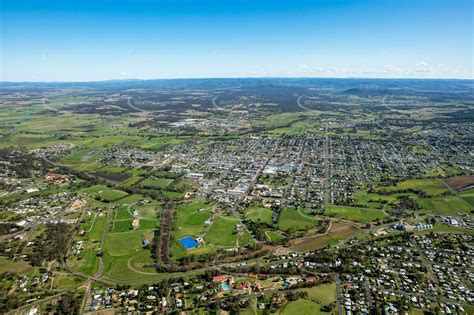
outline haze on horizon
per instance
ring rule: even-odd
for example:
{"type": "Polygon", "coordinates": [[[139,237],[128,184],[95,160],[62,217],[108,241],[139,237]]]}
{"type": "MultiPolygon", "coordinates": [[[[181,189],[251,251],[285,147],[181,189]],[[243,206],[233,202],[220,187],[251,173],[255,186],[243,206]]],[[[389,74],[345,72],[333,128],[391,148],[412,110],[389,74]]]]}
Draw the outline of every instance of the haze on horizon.
{"type": "Polygon", "coordinates": [[[377,78],[473,78],[473,10],[471,1],[461,0],[399,0],[371,1],[367,0],[263,1],[149,1],[145,0],[125,1],[23,1],[1,0],[0,81],[92,81],[118,79],[198,78],[217,77],[354,77],[377,78]]]}

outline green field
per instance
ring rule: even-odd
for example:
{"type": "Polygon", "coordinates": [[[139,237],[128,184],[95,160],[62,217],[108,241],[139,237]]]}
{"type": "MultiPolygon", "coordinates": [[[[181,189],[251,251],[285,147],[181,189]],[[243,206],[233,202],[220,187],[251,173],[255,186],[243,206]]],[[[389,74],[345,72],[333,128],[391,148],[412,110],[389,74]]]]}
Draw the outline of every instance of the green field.
{"type": "Polygon", "coordinates": [[[107,219],[105,216],[99,216],[101,217],[96,217],[96,218],[89,234],[88,233],[88,238],[92,241],[99,241],[102,237],[104,231],[105,223],[107,219]]]}
{"type": "Polygon", "coordinates": [[[264,223],[271,224],[273,223],[272,218],[273,212],[271,209],[267,208],[252,206],[254,207],[249,207],[245,212],[245,218],[256,222],[260,222],[264,223]]]}
{"type": "Polygon", "coordinates": [[[308,293],[308,298],[319,304],[325,305],[333,303],[336,301],[336,284],[334,283],[327,283],[325,284],[321,284],[314,287],[304,289],[302,290],[308,293]]]}
{"type": "Polygon", "coordinates": [[[448,192],[448,188],[444,185],[442,181],[437,179],[416,179],[412,180],[409,180],[398,182],[396,186],[380,187],[376,191],[383,191],[394,192],[406,190],[411,189],[417,191],[423,191],[429,196],[436,196],[448,192]]]}
{"type": "Polygon", "coordinates": [[[205,235],[204,240],[209,243],[216,245],[224,246],[228,247],[232,247],[236,245],[237,235],[235,231],[235,227],[238,222],[236,218],[230,217],[218,216],[208,231],[205,235]]]}
{"type": "Polygon", "coordinates": [[[105,245],[105,249],[110,256],[116,256],[133,255],[133,253],[142,250],[143,245],[141,241],[145,238],[150,239],[150,233],[143,231],[136,231],[132,231],[119,233],[114,233],[108,234],[106,240],[105,245]]]}
{"type": "Polygon", "coordinates": [[[194,202],[183,204],[178,206],[176,210],[177,214],[177,218],[176,227],[174,233],[175,237],[178,239],[185,236],[189,236],[198,237],[205,232],[204,222],[209,219],[212,215],[212,205],[207,204],[203,202],[194,202]]]}
{"type": "Polygon", "coordinates": [[[116,200],[120,199],[128,195],[126,192],[118,190],[112,189],[105,189],[105,190],[98,192],[95,196],[95,198],[101,201],[108,202],[112,202],[116,200]]]}
{"type": "Polygon", "coordinates": [[[128,195],[126,192],[120,190],[112,189],[109,188],[104,185],[97,185],[89,187],[79,190],[79,192],[86,193],[98,200],[100,201],[107,202],[112,202],[128,195]]]}
{"type": "Polygon", "coordinates": [[[424,210],[430,213],[434,213],[444,215],[455,215],[459,212],[460,213],[464,213],[469,212],[472,208],[464,199],[456,196],[445,196],[441,197],[427,198],[418,199],[417,204],[424,210]]]}
{"type": "Polygon", "coordinates": [[[132,229],[132,225],[131,220],[122,220],[120,221],[116,221],[113,223],[113,227],[112,232],[115,233],[126,232],[131,230],[132,229]]]}
{"type": "Polygon", "coordinates": [[[462,192],[458,195],[470,205],[471,209],[474,209],[474,188],[472,188],[470,189],[462,192]]]}
{"type": "Polygon", "coordinates": [[[142,177],[138,176],[131,176],[131,177],[124,181],[119,185],[122,187],[129,188],[134,186],[136,184],[142,180],[142,177]]]}
{"type": "Polygon", "coordinates": [[[162,189],[167,187],[174,181],[173,179],[161,178],[157,178],[155,179],[151,178],[147,178],[139,183],[140,186],[146,188],[156,189],[158,188],[162,189]]]}
{"type": "Polygon", "coordinates": [[[303,216],[296,210],[289,208],[281,210],[279,218],[278,226],[280,230],[286,231],[291,229],[296,230],[307,230],[319,226],[319,221],[309,219],[303,216]]]}
{"type": "Polygon", "coordinates": [[[284,240],[285,238],[284,236],[276,232],[272,231],[266,231],[265,233],[267,236],[270,242],[284,240]]]}
{"type": "Polygon", "coordinates": [[[383,219],[387,216],[385,212],[381,210],[375,209],[369,209],[352,207],[342,206],[328,205],[324,211],[324,215],[337,217],[349,220],[362,222],[369,223],[376,220],[383,219]]]}
{"type": "Polygon", "coordinates": [[[327,314],[329,313],[321,312],[320,309],[321,305],[311,301],[303,299],[298,299],[298,300],[291,302],[284,306],[284,307],[280,312],[281,315],[292,315],[296,314],[301,315],[310,315],[327,314]]]}
{"type": "Polygon", "coordinates": [[[115,220],[121,220],[128,219],[132,219],[133,215],[125,208],[126,209],[121,209],[116,211],[115,214],[115,220]]]}

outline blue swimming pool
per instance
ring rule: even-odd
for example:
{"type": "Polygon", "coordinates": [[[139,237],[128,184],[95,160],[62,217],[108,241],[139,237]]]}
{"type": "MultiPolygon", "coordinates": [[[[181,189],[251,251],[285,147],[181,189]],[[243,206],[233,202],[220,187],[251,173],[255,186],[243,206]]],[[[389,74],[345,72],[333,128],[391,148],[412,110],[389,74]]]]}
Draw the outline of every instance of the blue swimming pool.
{"type": "Polygon", "coordinates": [[[196,248],[198,247],[198,243],[194,238],[190,237],[184,237],[180,239],[179,240],[180,244],[187,250],[189,249],[196,248]]]}
{"type": "Polygon", "coordinates": [[[226,284],[222,283],[224,284],[221,284],[222,289],[225,291],[229,290],[229,288],[226,284]]]}

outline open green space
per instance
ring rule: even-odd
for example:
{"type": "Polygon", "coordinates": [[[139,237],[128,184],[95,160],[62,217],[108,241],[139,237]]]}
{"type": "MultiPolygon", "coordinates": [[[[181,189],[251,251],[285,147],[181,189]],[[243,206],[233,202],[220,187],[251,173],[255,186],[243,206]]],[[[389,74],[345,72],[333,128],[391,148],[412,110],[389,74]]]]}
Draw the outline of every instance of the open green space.
{"type": "Polygon", "coordinates": [[[311,301],[304,299],[299,299],[297,300],[289,303],[285,305],[283,309],[280,312],[281,315],[292,315],[296,314],[301,315],[308,315],[329,314],[324,312],[320,311],[321,305],[311,301]]]}
{"type": "Polygon", "coordinates": [[[284,238],[286,237],[274,231],[266,231],[265,233],[267,236],[270,242],[275,242],[286,239],[284,238]]]}
{"type": "Polygon", "coordinates": [[[198,237],[205,232],[205,227],[204,222],[212,217],[212,205],[202,202],[193,202],[180,205],[176,208],[177,218],[176,226],[174,232],[174,236],[178,239],[185,236],[189,236],[198,237]]]}
{"type": "Polygon", "coordinates": [[[464,199],[453,195],[445,196],[430,198],[422,198],[417,200],[417,204],[424,210],[430,213],[445,215],[457,215],[457,213],[465,213],[469,212],[472,208],[464,199]]]}
{"type": "Polygon", "coordinates": [[[115,233],[126,232],[131,230],[132,229],[132,225],[131,220],[121,220],[119,221],[114,221],[113,223],[113,227],[112,232],[115,233]]]}
{"type": "Polygon", "coordinates": [[[244,215],[246,219],[252,220],[252,221],[256,222],[260,222],[270,224],[274,223],[273,222],[272,220],[273,212],[271,209],[262,207],[254,206],[247,208],[244,215]]]}
{"type": "Polygon", "coordinates": [[[217,216],[212,225],[204,236],[204,240],[209,243],[222,246],[231,247],[236,245],[237,235],[235,228],[238,222],[234,217],[217,216]]]}
{"type": "Polygon", "coordinates": [[[278,225],[279,229],[286,231],[291,229],[296,231],[301,230],[307,230],[311,228],[319,226],[319,222],[318,221],[307,218],[300,214],[297,210],[290,208],[286,208],[281,210],[279,218],[278,225]]]}
{"type": "Polygon", "coordinates": [[[303,289],[303,291],[308,293],[308,298],[320,304],[325,305],[333,303],[336,301],[336,285],[333,281],[332,283],[321,284],[314,287],[308,288],[303,289]]]}
{"type": "Polygon", "coordinates": [[[415,179],[409,180],[399,182],[394,186],[382,186],[376,189],[378,191],[395,192],[401,192],[405,190],[423,191],[429,196],[436,196],[448,192],[448,188],[444,185],[442,181],[438,179],[415,179]]]}
{"type": "Polygon", "coordinates": [[[142,187],[146,188],[157,189],[155,188],[160,188],[162,189],[167,187],[174,181],[173,179],[161,178],[146,178],[145,180],[141,181],[139,185],[142,187]]]}
{"type": "Polygon", "coordinates": [[[362,222],[365,223],[369,223],[378,220],[383,219],[388,216],[383,210],[373,209],[369,209],[353,207],[344,206],[328,205],[324,211],[324,215],[337,217],[349,220],[362,222]]]}
{"type": "Polygon", "coordinates": [[[464,200],[470,205],[471,209],[474,209],[474,188],[471,188],[471,189],[464,191],[459,194],[460,197],[464,200]]]}

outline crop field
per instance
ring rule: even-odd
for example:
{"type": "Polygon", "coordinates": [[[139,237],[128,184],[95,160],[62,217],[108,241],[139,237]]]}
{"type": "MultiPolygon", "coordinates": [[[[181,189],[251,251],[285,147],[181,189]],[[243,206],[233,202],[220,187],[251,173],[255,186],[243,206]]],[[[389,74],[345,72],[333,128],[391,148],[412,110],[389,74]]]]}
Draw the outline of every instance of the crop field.
{"type": "Polygon", "coordinates": [[[328,216],[333,216],[349,220],[362,222],[365,223],[369,223],[373,221],[385,218],[387,215],[383,210],[373,209],[358,208],[354,207],[340,206],[330,205],[325,209],[324,214],[328,216]]]}
{"type": "Polygon", "coordinates": [[[470,175],[472,176],[457,176],[446,179],[445,182],[452,188],[456,190],[461,190],[464,188],[469,187],[474,185],[474,175],[470,175]]]}
{"type": "Polygon", "coordinates": [[[281,211],[278,224],[279,229],[286,231],[291,229],[296,230],[307,230],[319,226],[319,222],[315,220],[311,220],[307,218],[302,215],[296,210],[290,208],[286,208],[281,211]]]}

